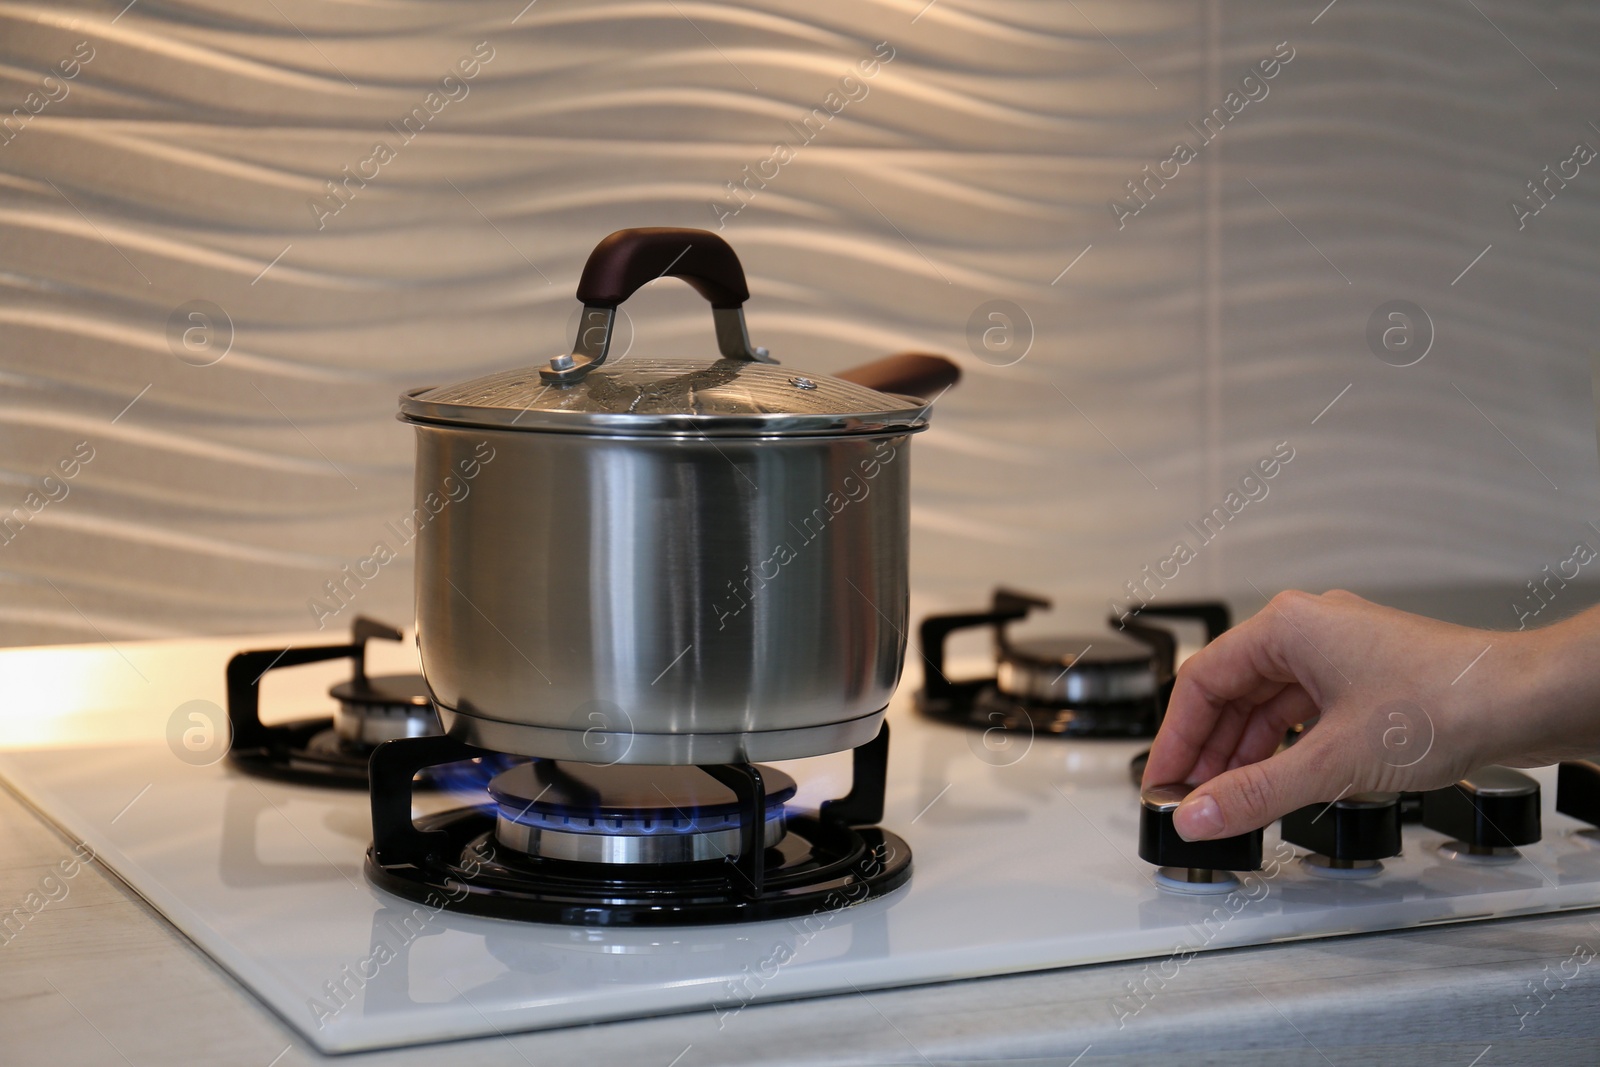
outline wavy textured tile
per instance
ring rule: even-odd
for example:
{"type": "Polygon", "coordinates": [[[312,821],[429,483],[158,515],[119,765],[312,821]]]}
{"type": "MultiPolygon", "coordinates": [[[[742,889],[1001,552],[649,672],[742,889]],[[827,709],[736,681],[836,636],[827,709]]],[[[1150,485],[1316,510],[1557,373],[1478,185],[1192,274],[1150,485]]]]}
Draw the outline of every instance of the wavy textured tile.
{"type": "MultiPolygon", "coordinates": [[[[968,373],[917,445],[913,566],[918,609],[971,601],[1002,580],[1098,610],[1279,440],[1293,440],[1298,455],[1171,591],[1253,598],[1254,586],[1523,580],[1592,516],[1597,467],[1586,377],[1600,199],[1579,182],[1519,235],[1504,202],[1600,113],[1590,59],[1600,24],[1593,12],[1482,6],[1532,59],[1526,63],[1476,11],[1344,1],[1323,16],[1283,4],[901,2],[745,5],[658,0],[529,6],[487,2],[143,0],[113,22],[110,6],[0,2],[0,101],[21,101],[80,39],[96,49],[78,78],[0,150],[0,512],[84,439],[96,449],[70,490],[0,547],[0,642],[79,640],[307,626],[307,601],[410,511],[410,432],[392,419],[398,391],[545,359],[568,343],[577,271],[597,238],[624,225],[721,225],[751,272],[751,332],[788,364],[828,372],[904,347],[955,353],[968,373]],[[1120,231],[1106,207],[1281,39],[1297,56],[1201,157],[1120,231]],[[1426,362],[1403,370],[1377,363],[1362,339],[1371,309],[1400,296],[1432,312],[1439,337],[1426,362]],[[967,348],[967,318],[989,299],[1016,301],[1033,321],[1033,347],[1019,364],[995,366],[967,348]],[[200,299],[226,309],[232,346],[215,366],[183,363],[169,344],[173,311],[200,299]],[[480,41],[494,55],[412,139],[395,128],[480,41]],[[383,141],[395,154],[332,215],[327,188],[383,141]],[[853,100],[805,144],[793,128],[850,74],[853,100]],[[741,207],[731,190],[782,141],[796,154],[741,207]],[[870,79],[857,66],[883,40],[895,53],[870,79]],[[1456,285],[1449,280],[1491,241],[1495,249],[1456,285]]],[[[634,352],[710,353],[709,317],[685,288],[663,282],[627,305],[634,352]]],[[[409,620],[409,553],[359,592],[353,610],[409,620]]]]}

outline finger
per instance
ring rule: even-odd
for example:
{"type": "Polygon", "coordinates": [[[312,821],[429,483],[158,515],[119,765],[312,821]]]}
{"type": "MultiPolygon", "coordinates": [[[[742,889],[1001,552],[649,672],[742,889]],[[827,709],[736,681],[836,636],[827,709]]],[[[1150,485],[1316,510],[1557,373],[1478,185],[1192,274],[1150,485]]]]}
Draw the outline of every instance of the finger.
{"type": "Polygon", "coordinates": [[[1179,672],[1163,723],[1152,746],[1144,781],[1156,784],[1186,780],[1228,706],[1237,703],[1247,709],[1273,697],[1286,684],[1297,680],[1283,652],[1285,623],[1281,611],[1262,611],[1221,635],[1190,658],[1179,672]]]}
{"type": "Polygon", "coordinates": [[[1241,696],[1226,698],[1211,691],[1203,680],[1204,663],[1198,664],[1199,671],[1191,671],[1192,657],[1176,681],[1160,728],[1152,746],[1146,781],[1155,784],[1186,780],[1207,750],[1215,744],[1226,743],[1231,747],[1250,711],[1258,704],[1272,698],[1284,682],[1258,677],[1255,685],[1241,696]]]}
{"type": "Polygon", "coordinates": [[[1290,686],[1256,710],[1228,761],[1204,777],[1195,777],[1197,782],[1246,764],[1258,762],[1272,755],[1283,744],[1286,732],[1289,728],[1314,716],[1318,712],[1309,695],[1300,686],[1290,686]]]}
{"type": "Polygon", "coordinates": [[[1202,770],[1208,763],[1218,764],[1226,761],[1228,755],[1233,751],[1254,709],[1236,702],[1222,708],[1209,734],[1200,745],[1188,774],[1181,780],[1196,784],[1214,775],[1215,770],[1204,774],[1202,770]]]}
{"type": "Polygon", "coordinates": [[[1215,776],[1230,766],[1243,739],[1253,728],[1259,717],[1281,697],[1281,691],[1264,696],[1259,702],[1248,706],[1244,702],[1234,701],[1224,711],[1184,781],[1197,784],[1215,776]]]}
{"type": "Polygon", "coordinates": [[[1286,686],[1267,700],[1243,713],[1225,715],[1185,781],[1192,785],[1197,785],[1233,768],[1262,760],[1273,754],[1281,744],[1288,727],[1317,712],[1308,695],[1299,685],[1286,686]],[[1236,728],[1224,729],[1224,724],[1237,723],[1236,728]]]}
{"type": "Polygon", "coordinates": [[[1230,770],[1195,788],[1174,813],[1174,827],[1185,840],[1207,840],[1238,835],[1263,827],[1293,810],[1308,804],[1329,801],[1345,788],[1350,776],[1337,741],[1315,743],[1309,733],[1300,743],[1267,759],[1230,770]]]}

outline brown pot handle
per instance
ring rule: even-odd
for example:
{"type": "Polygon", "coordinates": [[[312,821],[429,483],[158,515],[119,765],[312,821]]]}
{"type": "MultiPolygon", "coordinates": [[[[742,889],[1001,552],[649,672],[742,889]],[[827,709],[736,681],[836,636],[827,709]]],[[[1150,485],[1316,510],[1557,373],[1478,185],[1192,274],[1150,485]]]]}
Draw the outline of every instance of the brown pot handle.
{"type": "Polygon", "coordinates": [[[685,228],[653,227],[618,230],[605,238],[591,252],[578,283],[576,296],[587,306],[615,308],[648,282],[667,275],[682,278],[718,309],[740,308],[749,297],[744,271],[734,251],[721,237],[709,231],[685,228]]]}
{"type": "Polygon", "coordinates": [[[730,246],[713,232],[695,229],[655,227],[619,230],[604,238],[592,251],[581,274],[576,295],[584,305],[572,353],[556,356],[539,372],[543,380],[553,385],[571,385],[605,362],[617,307],[650,281],[669,275],[683,279],[710,302],[719,351],[724,358],[773,363],[766,350],[750,345],[742,308],[749,294],[742,266],[730,246]]]}
{"type": "Polygon", "coordinates": [[[934,398],[960,381],[961,373],[958,365],[946,357],[921,352],[904,352],[841,372],[835,377],[882,392],[908,395],[928,399],[934,398]]]}

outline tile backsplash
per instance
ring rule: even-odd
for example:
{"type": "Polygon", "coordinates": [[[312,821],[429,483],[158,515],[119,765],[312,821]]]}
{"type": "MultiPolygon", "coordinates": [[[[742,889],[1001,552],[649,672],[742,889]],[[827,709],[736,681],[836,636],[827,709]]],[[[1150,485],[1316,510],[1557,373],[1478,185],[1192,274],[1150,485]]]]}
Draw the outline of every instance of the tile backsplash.
{"type": "MultiPolygon", "coordinates": [[[[1248,607],[1280,587],[1504,585],[1510,596],[1585,539],[1600,543],[1600,480],[1590,374],[1600,269],[1600,159],[1600,9],[1578,4],[1315,2],[891,2],[363,4],[306,0],[11,5],[0,22],[0,644],[312,628],[328,589],[410,510],[411,433],[393,419],[398,391],[543,360],[571,342],[576,274],[598,238],[626,225],[702,226],[723,233],[750,272],[750,334],[787,365],[826,373],[906,347],[950,353],[967,371],[914,448],[913,583],[917,611],[979,601],[997,581],[1037,589],[1091,618],[1133,596],[1226,596],[1248,607]]],[[[670,279],[630,300],[617,344],[632,353],[711,354],[705,304],[670,279]]],[[[350,609],[408,624],[412,573],[406,551],[350,594],[350,609]]]]}

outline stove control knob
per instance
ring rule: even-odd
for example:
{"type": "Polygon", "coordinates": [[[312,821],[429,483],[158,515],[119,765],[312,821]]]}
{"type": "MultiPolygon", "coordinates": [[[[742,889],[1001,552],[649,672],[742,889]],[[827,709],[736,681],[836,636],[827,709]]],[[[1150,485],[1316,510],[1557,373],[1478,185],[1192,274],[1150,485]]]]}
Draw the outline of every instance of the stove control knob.
{"type": "Polygon", "coordinates": [[[1399,855],[1401,848],[1401,809],[1399,793],[1364,793],[1344,797],[1332,803],[1319,803],[1300,808],[1282,817],[1281,830],[1283,840],[1311,851],[1304,862],[1312,872],[1337,877],[1358,877],[1376,875],[1382,868],[1381,860],[1399,855]]]}
{"type": "Polygon", "coordinates": [[[1556,811],[1600,828],[1600,762],[1585,760],[1560,763],[1558,773],[1556,811]]]}
{"type": "Polygon", "coordinates": [[[1516,846],[1537,843],[1541,834],[1540,784],[1530,776],[1506,767],[1490,766],[1476,771],[1452,785],[1423,793],[1422,822],[1428,828],[1449,835],[1453,840],[1451,847],[1475,856],[1514,856],[1516,846]]]}
{"type": "Polygon", "coordinates": [[[1262,865],[1263,831],[1259,829],[1242,835],[1215,840],[1188,842],[1179,836],[1173,824],[1174,811],[1191,790],[1189,785],[1173,784],[1148,788],[1141,793],[1139,857],[1158,867],[1157,883],[1165,888],[1187,892],[1218,892],[1231,890],[1238,880],[1226,872],[1256,870],[1262,865]]]}

